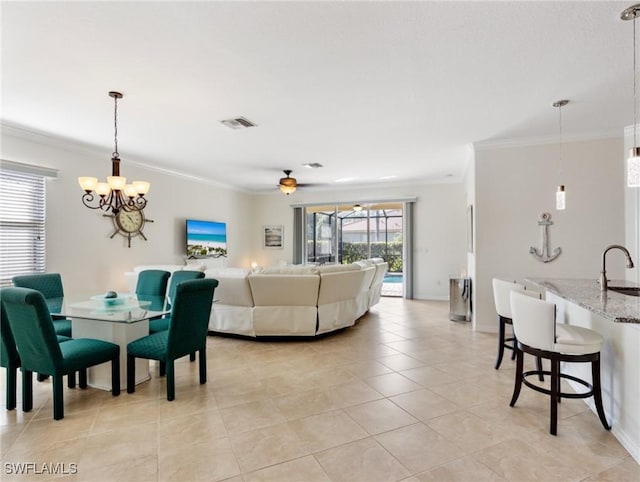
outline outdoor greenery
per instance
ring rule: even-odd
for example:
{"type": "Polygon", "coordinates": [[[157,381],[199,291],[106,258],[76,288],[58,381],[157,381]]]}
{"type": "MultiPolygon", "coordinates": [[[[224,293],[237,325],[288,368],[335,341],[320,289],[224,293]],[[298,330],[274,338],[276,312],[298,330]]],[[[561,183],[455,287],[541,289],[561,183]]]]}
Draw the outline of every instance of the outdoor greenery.
{"type": "MultiPolygon", "coordinates": [[[[389,263],[388,271],[392,273],[403,273],[403,267],[402,250],[403,246],[402,239],[388,242],[371,242],[371,253],[370,257],[380,257],[389,263]]],[[[342,255],[341,264],[347,264],[356,261],[368,258],[367,246],[367,242],[342,242],[342,255]]]]}

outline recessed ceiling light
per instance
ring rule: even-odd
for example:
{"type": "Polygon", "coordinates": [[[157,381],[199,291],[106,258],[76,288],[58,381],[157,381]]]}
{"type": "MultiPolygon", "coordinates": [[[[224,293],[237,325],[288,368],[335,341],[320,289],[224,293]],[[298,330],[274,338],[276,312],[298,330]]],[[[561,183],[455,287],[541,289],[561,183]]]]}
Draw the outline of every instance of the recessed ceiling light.
{"type": "Polygon", "coordinates": [[[384,180],[393,179],[397,177],[396,175],[392,175],[388,176],[384,176],[379,178],[380,180],[384,180]]]}
{"type": "Polygon", "coordinates": [[[315,162],[313,163],[308,163],[302,164],[302,166],[308,168],[313,169],[322,168],[323,166],[322,164],[315,162]]]}
{"type": "Polygon", "coordinates": [[[227,119],[219,121],[224,125],[234,130],[248,128],[258,126],[256,124],[243,117],[236,117],[238,118],[227,119]]]}

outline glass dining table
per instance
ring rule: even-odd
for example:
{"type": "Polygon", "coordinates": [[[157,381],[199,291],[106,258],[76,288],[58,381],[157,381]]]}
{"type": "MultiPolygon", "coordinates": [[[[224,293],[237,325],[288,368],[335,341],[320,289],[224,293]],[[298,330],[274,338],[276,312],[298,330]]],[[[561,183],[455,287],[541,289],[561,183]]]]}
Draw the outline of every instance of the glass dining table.
{"type": "MultiPolygon", "coordinates": [[[[120,370],[121,388],[126,389],[126,349],[128,343],[149,334],[149,320],[168,314],[172,311],[167,297],[145,296],[128,293],[118,293],[116,298],[105,298],[105,295],[67,295],[63,298],[52,298],[47,300],[50,313],[55,316],[60,316],[72,319],[72,338],[92,338],[111,342],[120,346],[120,370]]],[[[88,385],[98,389],[111,390],[111,373],[109,364],[102,364],[88,369],[87,377],[88,385]]],[[[148,360],[136,358],[136,385],[150,379],[148,360]]]]}

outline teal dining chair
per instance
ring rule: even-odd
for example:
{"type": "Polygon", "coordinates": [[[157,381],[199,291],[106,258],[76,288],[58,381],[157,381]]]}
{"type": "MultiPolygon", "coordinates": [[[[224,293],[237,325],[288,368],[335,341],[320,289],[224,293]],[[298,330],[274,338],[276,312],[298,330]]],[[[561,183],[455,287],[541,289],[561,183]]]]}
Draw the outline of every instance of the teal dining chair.
{"type": "Polygon", "coordinates": [[[53,413],[55,421],[64,418],[63,388],[62,379],[64,375],[71,375],[78,370],[80,388],[87,388],[87,368],[111,361],[112,396],[120,395],[119,346],[105,341],[90,339],[72,339],[60,344],[57,340],[52,318],[42,292],[30,289],[13,287],[0,289],[0,295],[6,316],[2,322],[8,322],[20,359],[23,381],[23,386],[27,385],[27,393],[28,399],[23,401],[23,411],[30,411],[33,407],[31,392],[29,385],[33,372],[50,376],[53,380],[53,413]]]}
{"type": "Polygon", "coordinates": [[[169,277],[172,276],[170,272],[162,270],[143,270],[138,275],[136,287],[136,295],[151,296],[165,296],[169,277]]]}
{"type": "MultiPolygon", "coordinates": [[[[169,291],[168,296],[170,303],[173,303],[175,297],[177,285],[184,281],[196,279],[201,279],[205,276],[204,272],[188,270],[174,272],[169,283],[169,291]]],[[[164,318],[150,320],[149,329],[150,334],[156,333],[158,332],[168,330],[171,320],[171,315],[166,315],[164,318]]]]}
{"type": "Polygon", "coordinates": [[[204,278],[179,282],[176,286],[176,292],[171,314],[171,321],[168,330],[158,332],[136,340],[127,345],[127,393],[135,393],[135,358],[141,358],[158,361],[166,367],[167,400],[172,401],[175,397],[175,381],[174,360],[198,351],[199,357],[199,376],[201,385],[206,383],[206,341],[209,319],[214,291],[218,284],[217,280],[204,278]]]}
{"type": "MultiPolygon", "coordinates": [[[[16,408],[17,376],[17,370],[20,366],[21,362],[16,348],[14,339],[7,321],[7,316],[4,308],[4,304],[0,303],[0,361],[0,365],[6,369],[6,410],[12,410],[16,408]]],[[[23,405],[24,407],[25,397],[28,387],[23,387],[23,405]]]]}
{"type": "MultiPolygon", "coordinates": [[[[41,292],[46,300],[62,299],[64,295],[62,280],[60,273],[41,273],[43,274],[23,275],[13,277],[12,282],[15,287],[19,287],[33,289],[41,292]]],[[[63,316],[52,315],[55,330],[57,334],[68,337],[72,336],[71,320],[63,316]]]]}
{"type": "MultiPolygon", "coordinates": [[[[21,365],[21,361],[16,347],[14,338],[7,320],[7,315],[3,304],[0,299],[0,365],[6,369],[6,393],[5,404],[7,410],[12,410],[16,408],[17,388],[17,370],[21,365]]],[[[29,400],[32,400],[32,382],[31,378],[23,377],[22,397],[23,407],[29,404],[29,400]]],[[[75,373],[68,377],[68,384],[69,388],[75,388],[75,373]]],[[[57,335],[57,340],[59,343],[70,340],[72,338],[57,335]]]]}

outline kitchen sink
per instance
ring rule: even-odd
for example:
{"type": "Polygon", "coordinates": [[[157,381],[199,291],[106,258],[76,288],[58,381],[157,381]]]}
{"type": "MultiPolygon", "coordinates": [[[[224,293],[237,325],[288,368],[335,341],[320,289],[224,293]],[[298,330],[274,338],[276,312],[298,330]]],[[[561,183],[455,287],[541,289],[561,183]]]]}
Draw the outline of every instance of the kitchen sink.
{"type": "Polygon", "coordinates": [[[640,287],[623,287],[609,286],[608,289],[619,293],[631,296],[636,296],[636,297],[640,296],[640,287]]]}

